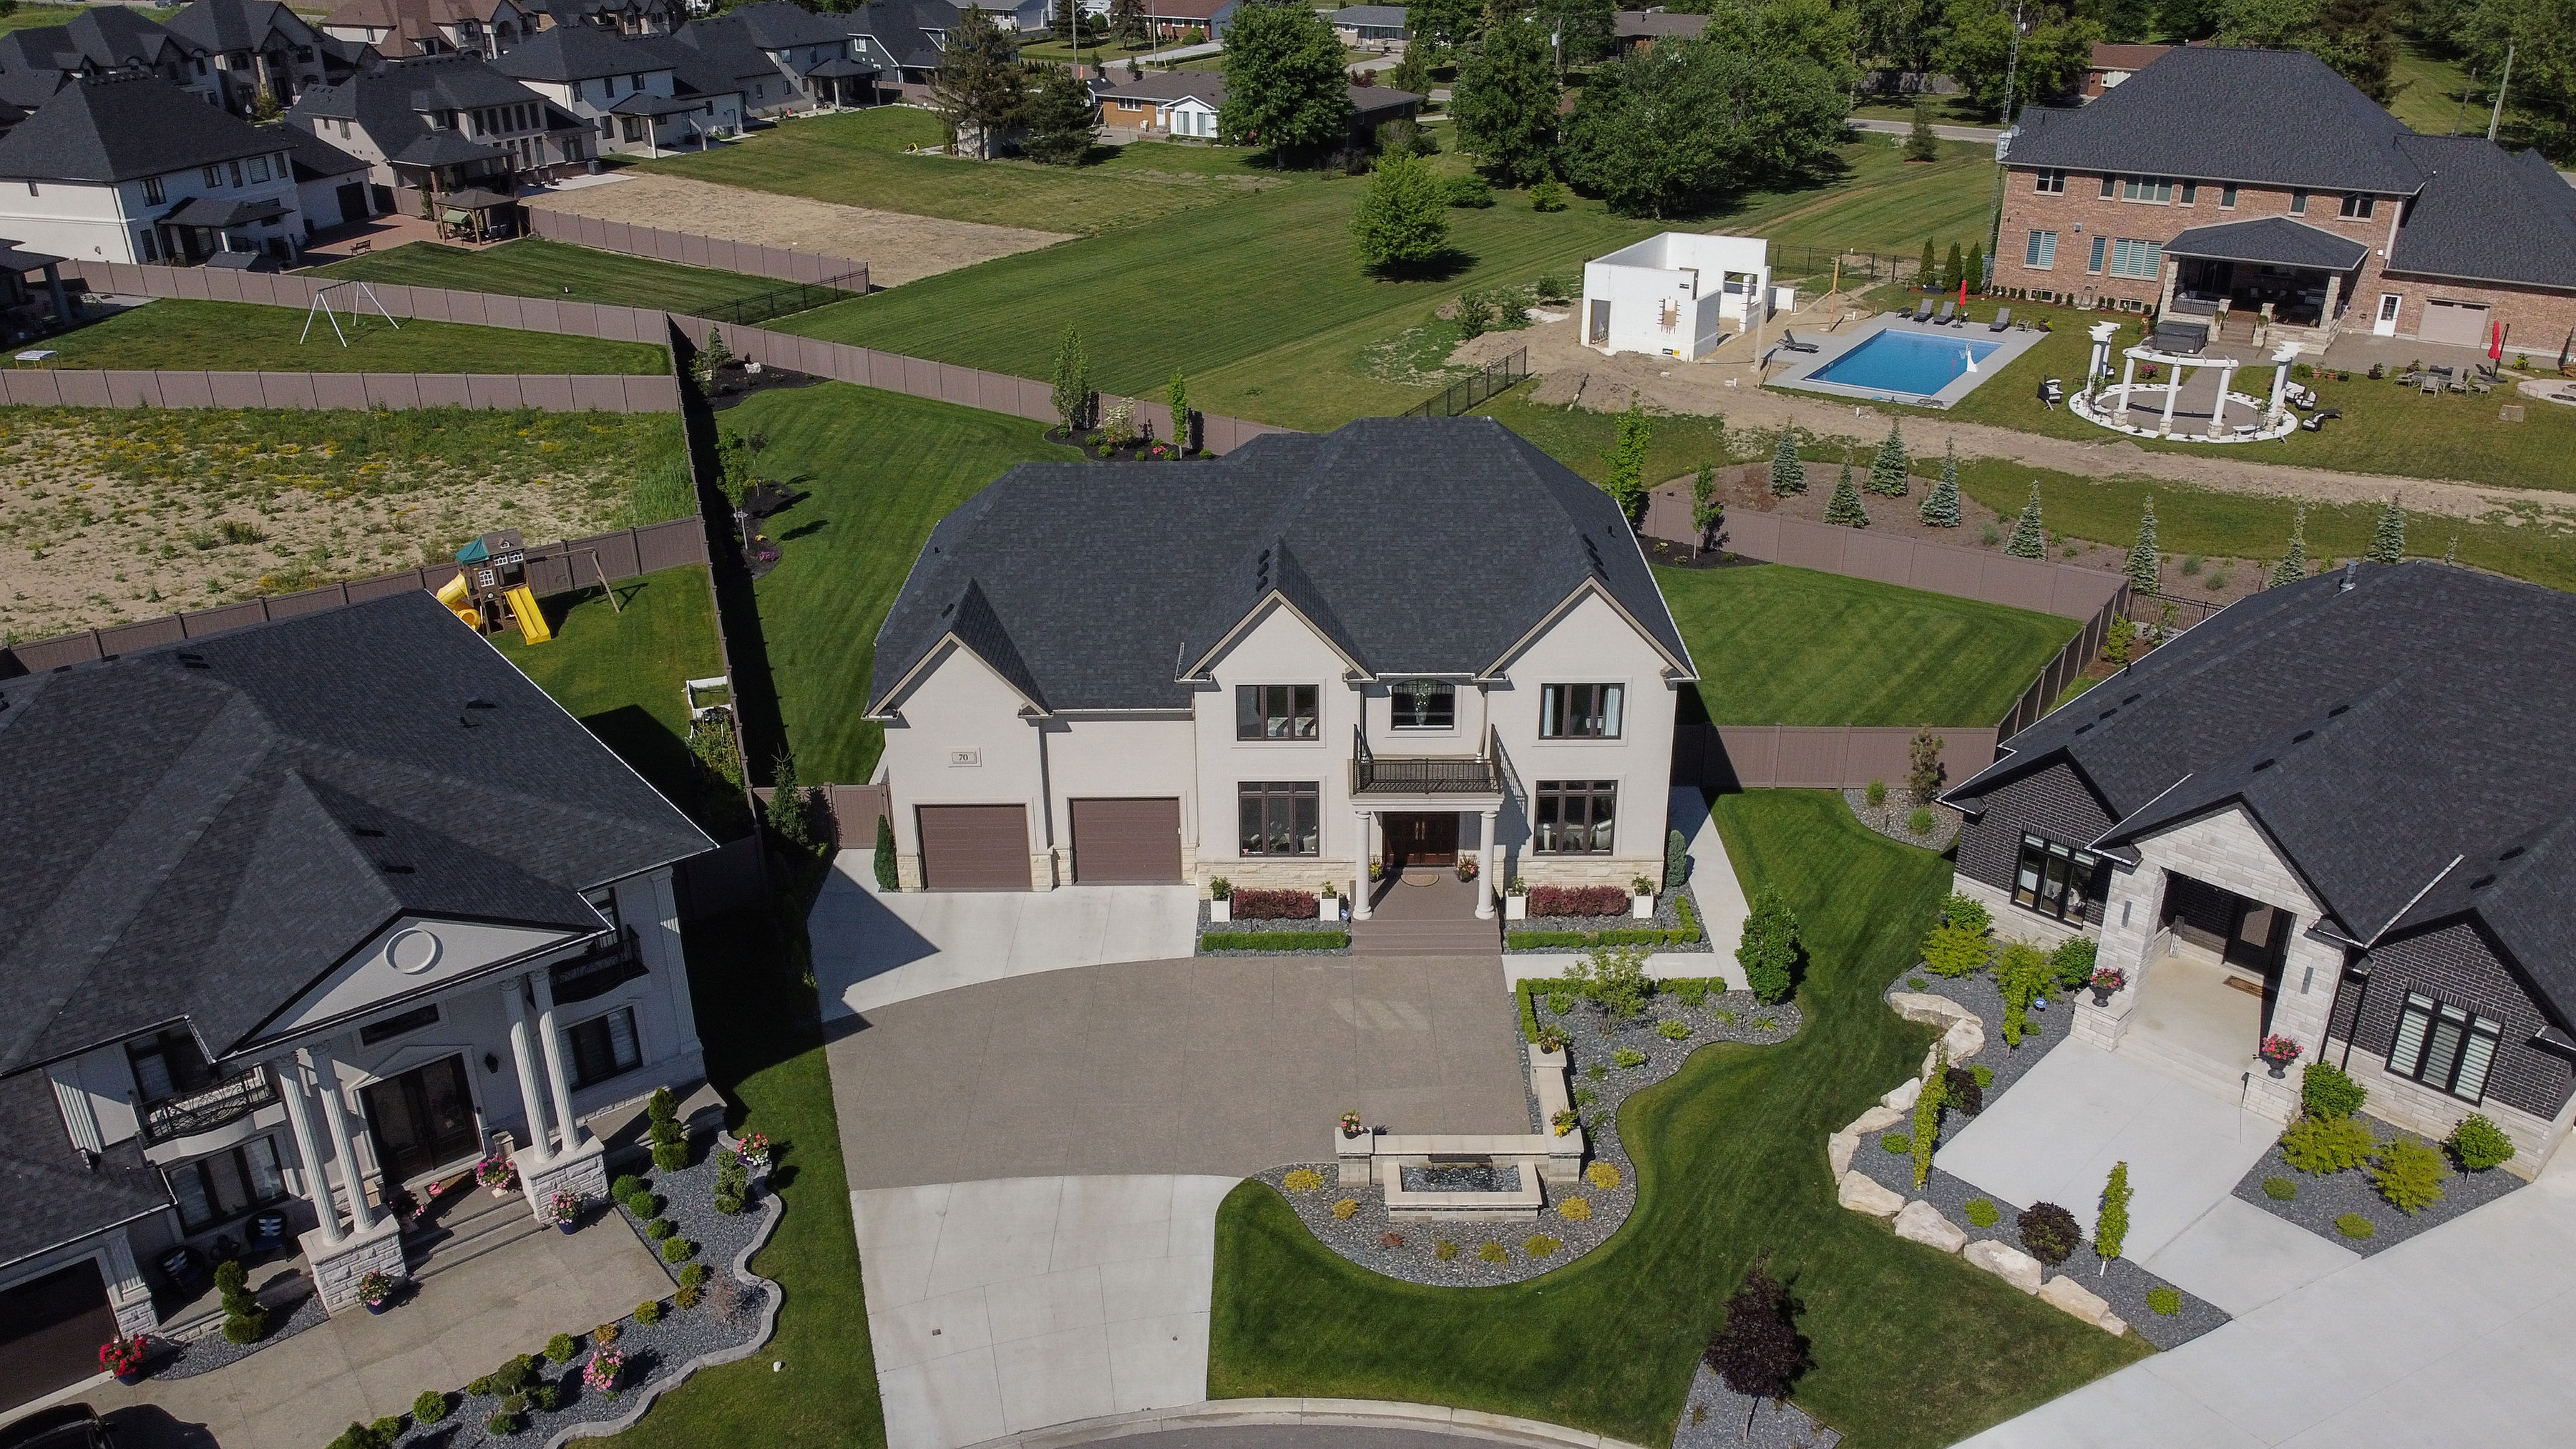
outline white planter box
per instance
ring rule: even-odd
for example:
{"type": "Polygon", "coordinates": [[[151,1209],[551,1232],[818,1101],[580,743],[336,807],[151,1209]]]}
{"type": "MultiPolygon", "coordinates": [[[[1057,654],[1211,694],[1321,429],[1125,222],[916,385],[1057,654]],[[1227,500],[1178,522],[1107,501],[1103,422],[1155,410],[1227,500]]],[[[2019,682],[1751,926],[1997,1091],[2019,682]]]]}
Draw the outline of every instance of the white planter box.
{"type": "Polygon", "coordinates": [[[1655,897],[1651,895],[1637,895],[1632,897],[1631,916],[1636,919],[1649,919],[1653,917],[1655,909],[1655,897]]]}
{"type": "Polygon", "coordinates": [[[1211,923],[1230,923],[1230,899],[1212,899],[1209,904],[1209,919],[1211,923]]]}
{"type": "Polygon", "coordinates": [[[1341,899],[1337,896],[1320,896],[1318,900],[1318,919],[1324,921],[1339,921],[1341,917],[1341,899]]]}
{"type": "Polygon", "coordinates": [[[1528,911],[1528,898],[1524,895],[1507,895],[1503,897],[1504,909],[1505,920],[1526,920],[1528,911]]]}

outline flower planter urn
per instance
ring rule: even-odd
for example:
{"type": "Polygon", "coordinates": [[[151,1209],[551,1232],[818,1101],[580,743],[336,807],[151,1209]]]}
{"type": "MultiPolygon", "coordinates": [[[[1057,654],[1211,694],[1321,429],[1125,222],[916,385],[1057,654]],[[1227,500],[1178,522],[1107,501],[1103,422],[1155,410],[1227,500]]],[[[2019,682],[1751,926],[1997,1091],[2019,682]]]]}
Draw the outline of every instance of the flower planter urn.
{"type": "Polygon", "coordinates": [[[387,1311],[390,1305],[387,1300],[364,1300],[363,1305],[367,1313],[371,1315],[380,1315],[387,1311]]]}
{"type": "Polygon", "coordinates": [[[2107,1007],[2114,992],[2113,988],[2098,986],[2090,988],[2096,1007],[2107,1007]]]}
{"type": "Polygon", "coordinates": [[[114,1376],[118,1383],[129,1387],[140,1383],[146,1377],[146,1370],[139,1367],[135,1369],[115,1372],[114,1376]]]}
{"type": "Polygon", "coordinates": [[[1504,915],[1506,920],[1527,920],[1528,903],[1526,895],[1505,895],[1504,900],[1504,915]]]}
{"type": "Polygon", "coordinates": [[[2275,1060],[2267,1060],[2266,1064],[2268,1076],[2274,1079],[2284,1079],[2288,1063],[2275,1060]]]}
{"type": "Polygon", "coordinates": [[[1340,920],[1340,898],[1336,896],[1320,896],[1318,900],[1318,920],[1331,922],[1340,920]]]}
{"type": "Polygon", "coordinates": [[[1635,919],[1652,919],[1655,909],[1655,897],[1650,894],[1632,896],[1631,907],[1631,917],[1635,919]]]}
{"type": "Polygon", "coordinates": [[[1230,899],[1219,898],[1209,901],[1209,919],[1211,923],[1230,923],[1230,899]]]}
{"type": "Polygon", "coordinates": [[[569,1220],[563,1220],[556,1223],[559,1232],[566,1235],[576,1232],[577,1224],[569,1220]]]}

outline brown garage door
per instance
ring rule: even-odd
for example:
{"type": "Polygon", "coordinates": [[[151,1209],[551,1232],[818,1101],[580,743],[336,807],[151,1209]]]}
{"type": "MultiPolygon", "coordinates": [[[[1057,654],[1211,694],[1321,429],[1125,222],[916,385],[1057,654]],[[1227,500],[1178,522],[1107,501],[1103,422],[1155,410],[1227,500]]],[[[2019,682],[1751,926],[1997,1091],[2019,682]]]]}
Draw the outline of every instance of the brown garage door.
{"type": "Polygon", "coordinates": [[[0,1405],[23,1403],[98,1374],[98,1347],[118,1335],[118,1323],[95,1260],[86,1260],[70,1268],[0,1292],[0,1405]]]}
{"type": "Polygon", "coordinates": [[[1181,874],[1179,801],[1175,798],[1130,798],[1126,799],[1075,799],[1071,803],[1075,882],[1081,884],[1179,883],[1181,874]]]}
{"type": "Polygon", "coordinates": [[[2473,346],[2485,344],[2488,340],[2488,307],[2477,304],[2433,300],[2428,302],[2419,333],[2421,341],[2473,346]]]}
{"type": "Polygon", "coordinates": [[[1026,890],[1031,888],[1030,847],[1023,805],[953,805],[917,807],[925,887],[932,889],[962,890],[983,889],[1026,890]]]}

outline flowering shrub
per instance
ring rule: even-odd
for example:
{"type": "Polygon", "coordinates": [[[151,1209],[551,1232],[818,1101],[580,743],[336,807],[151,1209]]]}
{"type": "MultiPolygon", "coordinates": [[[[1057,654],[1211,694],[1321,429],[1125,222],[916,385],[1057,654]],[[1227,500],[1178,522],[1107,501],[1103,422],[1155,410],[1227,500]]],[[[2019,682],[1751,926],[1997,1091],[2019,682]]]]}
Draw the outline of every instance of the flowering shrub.
{"type": "Polygon", "coordinates": [[[546,1220],[559,1225],[577,1221],[586,1201],[580,1191],[567,1187],[556,1190],[549,1198],[546,1209],[546,1220]]]}
{"type": "Polygon", "coordinates": [[[1278,919],[1315,919],[1318,911],[1317,897],[1313,892],[1294,890],[1239,887],[1232,894],[1232,913],[1239,920],[1278,919]]]}
{"type": "Polygon", "coordinates": [[[476,1180],[485,1187],[500,1191],[515,1185],[517,1178],[515,1167],[508,1157],[496,1154],[482,1160],[475,1170],[476,1180]]]}
{"type": "Polygon", "coordinates": [[[1340,1130],[1346,1135],[1356,1135],[1364,1130],[1364,1124],[1359,1113],[1355,1110],[1347,1110],[1338,1118],[1340,1130]]]}
{"type": "Polygon", "coordinates": [[[1544,917],[1626,916],[1630,908],[1630,895],[1618,886],[1588,886],[1570,887],[1541,885],[1529,889],[1529,910],[1532,915],[1544,917]]]}
{"type": "Polygon", "coordinates": [[[2093,973],[2089,983],[2096,991],[2117,992],[2125,986],[2126,980],[2124,972],[2116,968],[2104,968],[2093,973]]]}
{"type": "Polygon", "coordinates": [[[2297,1060],[2303,1050],[2297,1041],[2287,1035],[2275,1034],[2263,1038],[2259,1049],[2260,1055],[2268,1062],[2284,1065],[2297,1060]]]}
{"type": "Polygon", "coordinates": [[[615,1397],[618,1391],[618,1381],[625,1365],[625,1355],[612,1349],[603,1348],[595,1353],[584,1369],[583,1377],[586,1387],[609,1397],[615,1397]]]}
{"type": "Polygon", "coordinates": [[[388,1275],[380,1271],[371,1271],[361,1276],[357,1286],[357,1295],[361,1301],[371,1306],[381,1304],[392,1295],[395,1285],[394,1280],[388,1275]]]}
{"type": "Polygon", "coordinates": [[[744,1134],[738,1139],[737,1156],[748,1167],[756,1168],[767,1163],[773,1149],[769,1140],[762,1132],[752,1131],[744,1134]]]}
{"type": "Polygon", "coordinates": [[[1323,1184],[1322,1173],[1310,1168],[1297,1168],[1288,1172],[1282,1181],[1289,1190],[1299,1192],[1310,1191],[1320,1188],[1323,1184]]]}
{"type": "Polygon", "coordinates": [[[99,1351],[99,1359],[102,1370],[111,1374],[124,1375],[138,1372],[143,1364],[147,1349],[146,1339],[139,1334],[129,1338],[113,1339],[102,1345],[99,1351]]]}

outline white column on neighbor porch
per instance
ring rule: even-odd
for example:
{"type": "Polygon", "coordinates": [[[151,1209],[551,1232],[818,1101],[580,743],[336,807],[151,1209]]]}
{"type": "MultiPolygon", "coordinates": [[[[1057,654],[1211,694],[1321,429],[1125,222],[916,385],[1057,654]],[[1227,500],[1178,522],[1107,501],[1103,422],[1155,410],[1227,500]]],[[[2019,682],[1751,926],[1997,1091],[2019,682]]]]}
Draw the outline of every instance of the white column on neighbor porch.
{"type": "Polygon", "coordinates": [[[538,1009],[536,1025],[541,1044],[552,1104],[561,1138],[560,1151],[569,1154],[582,1144],[582,1131],[573,1113],[567,1075],[564,1066],[549,973],[542,970],[529,974],[538,1009]]]}
{"type": "Polygon", "coordinates": [[[348,1199],[352,1235],[364,1236],[377,1225],[374,1211],[367,1201],[354,1147],[354,1136],[344,1107],[337,1063],[326,1049],[308,1049],[327,1126],[348,1199]]]}
{"type": "Polygon", "coordinates": [[[1491,919],[1496,912],[1494,875],[1500,861],[1497,843],[1499,813],[1495,809],[1479,813],[1481,862],[1478,877],[1478,895],[1475,915],[1479,919],[1491,919]]]}
{"type": "Polygon", "coordinates": [[[2221,366],[2219,373],[2219,384],[2210,424],[2206,436],[2213,439],[2223,436],[2225,414],[2235,366],[2231,361],[2221,366]]]}
{"type": "Polygon", "coordinates": [[[1354,921],[1371,919],[1372,911],[1372,886],[1369,869],[1373,839],[1374,812],[1359,809],[1355,814],[1356,848],[1356,881],[1352,905],[1352,917],[1354,921]]]}
{"type": "Polygon", "coordinates": [[[306,1196],[316,1212],[319,1229],[327,1243],[337,1245],[344,1237],[310,1116],[298,1054],[291,1053],[269,1064],[279,1083],[299,1158],[306,1196]]]}
{"type": "Polygon", "coordinates": [[[525,1145],[540,1163],[555,1155],[549,1141],[544,1092],[540,1086],[525,1007],[526,977],[514,976],[502,983],[502,992],[520,1095],[525,1109],[528,1135],[525,1145]]]}

